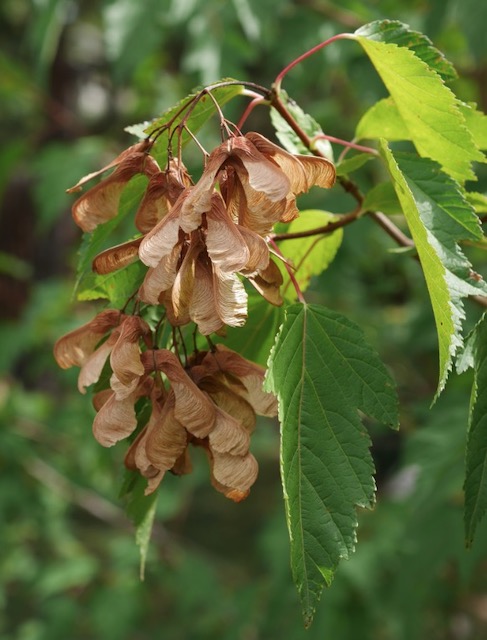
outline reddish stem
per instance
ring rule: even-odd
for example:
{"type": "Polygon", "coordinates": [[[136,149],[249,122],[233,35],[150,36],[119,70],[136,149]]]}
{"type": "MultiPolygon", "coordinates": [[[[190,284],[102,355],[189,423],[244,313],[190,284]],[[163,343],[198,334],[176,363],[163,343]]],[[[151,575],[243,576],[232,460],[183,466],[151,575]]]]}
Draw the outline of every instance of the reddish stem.
{"type": "Polygon", "coordinates": [[[239,121],[236,126],[238,130],[240,130],[254,108],[260,104],[264,103],[266,101],[262,97],[258,97],[251,101],[247,106],[239,121]]]}
{"type": "Polygon", "coordinates": [[[297,281],[292,269],[284,257],[275,241],[271,237],[269,240],[269,244],[273,247],[274,251],[279,257],[283,258],[283,262],[288,273],[290,279],[295,289],[298,299],[302,304],[306,303],[304,296],[297,281]]]}
{"type": "Polygon", "coordinates": [[[375,149],[361,145],[328,135],[324,134],[319,134],[313,138],[312,145],[315,140],[324,139],[334,143],[339,144],[345,147],[352,148],[362,152],[367,153],[374,155],[379,155],[375,149]]]}
{"type": "Polygon", "coordinates": [[[273,85],[275,92],[279,93],[282,81],[286,74],[301,62],[320,50],[337,40],[350,38],[350,34],[346,33],[338,34],[315,46],[291,62],[277,75],[273,85]]]}

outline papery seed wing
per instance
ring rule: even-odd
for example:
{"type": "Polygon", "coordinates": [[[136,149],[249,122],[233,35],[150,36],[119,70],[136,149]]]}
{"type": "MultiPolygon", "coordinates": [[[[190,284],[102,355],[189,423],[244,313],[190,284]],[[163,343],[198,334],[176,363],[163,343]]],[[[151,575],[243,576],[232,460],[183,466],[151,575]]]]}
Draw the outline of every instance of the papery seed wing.
{"type": "Polygon", "coordinates": [[[96,346],[101,340],[110,330],[118,325],[123,316],[118,310],[108,309],[100,313],[88,323],[72,331],[58,339],[54,346],[54,356],[59,366],[64,369],[74,366],[80,367],[93,352],[96,346]]]}
{"type": "Polygon", "coordinates": [[[123,268],[139,260],[138,250],[143,237],[138,238],[110,248],[102,252],[95,257],[92,264],[93,271],[99,274],[104,275],[123,268]]]}
{"type": "Polygon", "coordinates": [[[168,350],[161,349],[153,353],[157,368],[165,373],[171,384],[175,397],[175,404],[174,417],[193,435],[198,438],[205,438],[213,428],[215,421],[215,407],[209,398],[197,387],[184,370],[176,356],[168,350]]]}
{"type": "Polygon", "coordinates": [[[111,447],[119,441],[127,437],[133,432],[137,425],[137,421],[134,406],[136,395],[136,391],[128,397],[118,400],[114,394],[108,399],[97,414],[93,423],[93,433],[97,441],[102,445],[106,447],[111,447]]]}
{"type": "Polygon", "coordinates": [[[212,200],[212,205],[210,210],[206,214],[207,229],[206,240],[206,247],[212,263],[219,267],[220,270],[230,273],[242,270],[247,264],[250,258],[250,254],[248,246],[238,228],[232,221],[225,208],[223,200],[219,194],[215,194],[212,200]]]}
{"type": "Polygon", "coordinates": [[[145,445],[145,449],[148,460],[159,470],[170,470],[183,453],[187,446],[187,434],[186,430],[183,426],[175,417],[175,396],[173,391],[171,390],[162,408],[154,411],[149,421],[145,445]]]}
{"type": "Polygon", "coordinates": [[[281,272],[273,260],[270,260],[266,268],[256,274],[250,275],[248,278],[251,283],[260,294],[270,303],[276,306],[280,306],[284,303],[280,292],[280,288],[283,283],[283,277],[281,272]]]}
{"type": "Polygon", "coordinates": [[[227,413],[218,406],[216,409],[216,419],[214,427],[209,436],[209,442],[212,450],[219,453],[230,453],[233,455],[243,456],[248,453],[250,442],[250,436],[239,420],[227,413]]]}
{"type": "Polygon", "coordinates": [[[94,178],[100,176],[105,172],[119,165],[128,159],[139,154],[147,152],[153,144],[148,140],[144,140],[133,145],[126,149],[113,160],[102,168],[81,178],[76,185],[66,190],[67,193],[73,193],[81,190],[82,186],[94,178]]]}
{"type": "Polygon", "coordinates": [[[243,285],[236,274],[228,274],[221,271],[214,265],[213,270],[214,300],[218,314],[224,324],[231,326],[244,326],[247,316],[247,294],[243,285]]]}
{"type": "Polygon", "coordinates": [[[250,489],[257,478],[258,472],[258,465],[256,460],[250,453],[245,456],[235,456],[228,453],[221,453],[212,450],[212,475],[216,481],[225,488],[224,492],[227,497],[239,501],[247,496],[250,489]]]}
{"type": "Polygon", "coordinates": [[[90,386],[98,381],[102,372],[104,366],[118,338],[118,329],[113,331],[107,340],[102,344],[86,359],[81,368],[78,380],[78,388],[81,394],[86,394],[86,387],[90,386]]]}
{"type": "Polygon", "coordinates": [[[161,293],[167,291],[173,286],[176,276],[182,248],[181,243],[178,243],[173,249],[170,254],[165,255],[159,262],[156,267],[150,268],[147,272],[138,294],[141,301],[156,305],[158,305],[161,293]]]}
{"type": "Polygon", "coordinates": [[[219,330],[223,326],[223,322],[219,314],[219,310],[215,301],[213,276],[211,266],[207,257],[202,254],[200,258],[195,264],[195,278],[189,308],[189,313],[192,320],[198,325],[198,329],[202,335],[208,335],[219,330]]]}
{"type": "Polygon", "coordinates": [[[168,215],[163,218],[144,238],[140,245],[139,254],[141,261],[148,266],[155,267],[163,257],[170,254],[180,239],[180,218],[181,208],[188,191],[189,190],[185,190],[178,199],[168,215]]]}

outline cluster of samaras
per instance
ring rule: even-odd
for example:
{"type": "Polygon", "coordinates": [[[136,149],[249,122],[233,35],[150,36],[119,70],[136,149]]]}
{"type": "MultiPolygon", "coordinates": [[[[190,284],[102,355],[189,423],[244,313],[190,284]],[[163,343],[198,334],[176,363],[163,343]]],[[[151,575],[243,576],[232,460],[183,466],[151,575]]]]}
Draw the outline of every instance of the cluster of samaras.
{"type": "Polygon", "coordinates": [[[95,410],[94,435],[106,447],[133,434],[137,426],[135,403],[146,396],[152,407],[151,417],[132,442],[125,458],[126,466],[148,478],[147,492],[154,491],[167,471],[179,474],[190,472],[189,444],[202,446],[208,454],[213,485],[231,499],[240,500],[246,496],[257,475],[257,463],[249,451],[250,434],[255,426],[255,415],[276,415],[276,399],[262,391],[264,370],[220,345],[209,351],[197,351],[182,364],[177,353],[156,347],[152,330],[140,315],[145,305],[163,306],[166,320],[175,328],[193,322],[203,336],[220,331],[226,326],[243,326],[247,316],[247,295],[240,276],[245,276],[269,302],[280,305],[281,272],[271,257],[266,238],[276,222],[288,222],[297,217],[296,196],[314,185],[329,188],[335,180],[334,166],[324,158],[291,155],[256,133],[230,137],[209,155],[200,180],[194,185],[182,162],[171,157],[164,171],[150,154],[153,143],[148,139],[129,148],[103,169],[82,179],[71,191],[78,191],[85,182],[114,167],[114,171],[74,202],[73,213],[76,223],[87,232],[117,216],[122,191],[133,175],[144,174],[149,182],[134,219],[141,237],[105,251],[94,258],[93,269],[104,275],[139,260],[149,267],[137,295],[137,314],[129,315],[113,309],[100,313],[93,321],[58,340],[54,350],[61,367],[80,366],[79,390],[98,381],[107,360],[112,372],[108,388],[94,395],[95,410]]]}

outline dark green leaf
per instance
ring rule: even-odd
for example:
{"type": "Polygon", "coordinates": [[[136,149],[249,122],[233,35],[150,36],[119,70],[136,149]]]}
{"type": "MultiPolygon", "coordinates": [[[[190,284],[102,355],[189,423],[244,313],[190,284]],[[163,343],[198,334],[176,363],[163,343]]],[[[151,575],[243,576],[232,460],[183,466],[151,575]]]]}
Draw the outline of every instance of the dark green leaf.
{"type": "Polygon", "coordinates": [[[127,514],[133,522],[136,529],[136,543],[139,547],[140,553],[140,573],[141,579],[143,579],[146,559],[155,513],[157,502],[157,491],[147,496],[143,494],[147,486],[147,480],[138,473],[131,471],[126,471],[125,479],[121,489],[120,496],[125,499],[127,514]]]}
{"type": "Polygon", "coordinates": [[[468,340],[467,348],[473,360],[474,376],[470,410],[466,457],[465,498],[465,511],[464,516],[466,541],[468,546],[472,544],[477,526],[484,516],[487,508],[487,450],[487,317],[485,313],[468,340]]]}
{"type": "Polygon", "coordinates": [[[133,296],[139,288],[148,268],[139,261],[124,268],[105,275],[99,275],[94,273],[88,274],[83,278],[82,285],[77,296],[79,300],[90,300],[105,299],[109,301],[111,307],[116,308],[122,308],[129,298],[133,296]]]}
{"type": "Polygon", "coordinates": [[[483,237],[478,218],[464,197],[461,189],[457,183],[441,171],[439,166],[430,160],[402,153],[393,154],[383,142],[382,151],[391,175],[396,192],[415,243],[426,281],[436,322],[439,344],[439,358],[440,364],[438,394],[442,391],[451,368],[452,360],[462,344],[462,322],[465,316],[462,297],[486,292],[486,284],[471,271],[471,266],[458,245],[459,240],[477,240],[483,237]]]}
{"type": "Polygon", "coordinates": [[[345,317],[318,305],[293,305],[287,309],[285,320],[271,353],[266,384],[278,397],[281,428],[281,470],[291,548],[291,568],[301,599],[306,626],[310,624],[324,584],[330,584],[340,559],[349,557],[355,548],[357,519],[355,506],[370,507],[374,501],[373,463],[369,451],[370,439],[359,418],[358,410],[395,428],[398,422],[396,394],[394,384],[377,355],[365,342],[362,331],[345,317]]]}

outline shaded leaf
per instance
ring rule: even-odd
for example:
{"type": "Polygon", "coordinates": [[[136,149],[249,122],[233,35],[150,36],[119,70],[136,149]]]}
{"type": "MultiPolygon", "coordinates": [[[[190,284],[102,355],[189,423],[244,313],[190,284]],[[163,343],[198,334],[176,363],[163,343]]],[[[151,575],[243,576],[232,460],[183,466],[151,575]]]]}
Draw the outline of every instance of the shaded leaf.
{"type": "Polygon", "coordinates": [[[376,185],[366,193],[363,204],[362,205],[364,210],[373,211],[379,211],[389,215],[401,214],[403,212],[392,183],[388,181],[376,185]]]}
{"type": "Polygon", "coordinates": [[[466,542],[468,546],[472,544],[477,526],[484,516],[487,508],[487,367],[487,317],[485,313],[466,342],[466,348],[463,357],[463,367],[459,366],[460,370],[464,370],[470,366],[474,367],[474,378],[470,405],[469,426],[466,455],[466,472],[464,488],[465,494],[465,506],[464,517],[466,542]]]}
{"type": "Polygon", "coordinates": [[[384,142],[382,152],[391,175],[396,192],[415,243],[426,281],[436,322],[439,344],[439,377],[438,394],[442,391],[451,368],[452,360],[463,341],[461,331],[464,318],[463,297],[487,292],[486,284],[471,270],[471,266],[458,245],[459,240],[477,240],[483,237],[478,218],[464,197],[459,185],[441,171],[438,165],[430,160],[403,153],[393,154],[384,142]]]}
{"type": "Polygon", "coordinates": [[[237,352],[245,358],[262,366],[266,365],[275,337],[284,318],[284,309],[271,304],[253,290],[248,292],[248,318],[244,326],[239,328],[227,327],[225,337],[213,336],[214,342],[220,342],[229,348],[237,352]]]}
{"type": "Polygon", "coordinates": [[[104,299],[109,301],[112,308],[122,308],[130,297],[137,291],[141,284],[147,271],[147,267],[139,261],[124,268],[105,275],[101,275],[93,273],[87,275],[83,280],[83,286],[79,291],[77,296],[79,300],[91,300],[104,299]]]}
{"type": "MultiPolygon", "coordinates": [[[[275,109],[271,107],[271,121],[276,131],[276,136],[284,148],[290,153],[297,154],[310,155],[310,151],[304,144],[291,127],[275,109]]],[[[281,90],[279,94],[280,100],[285,104],[286,108],[295,120],[299,126],[311,139],[323,134],[321,127],[312,116],[304,112],[298,104],[287,95],[285,91],[281,90]]],[[[333,151],[330,142],[324,139],[315,140],[315,147],[326,158],[333,162],[333,151]]]]}
{"type": "Polygon", "coordinates": [[[293,305],[287,309],[286,317],[270,356],[265,386],[278,396],[281,430],[281,472],[291,546],[291,569],[301,600],[306,626],[310,624],[324,584],[330,584],[339,561],[350,556],[355,548],[357,519],[355,506],[370,507],[374,501],[373,463],[369,450],[370,440],[359,418],[358,410],[393,427],[398,423],[396,394],[394,384],[377,355],[365,342],[362,331],[345,317],[318,305],[293,305]]]}
{"type": "Polygon", "coordinates": [[[138,473],[133,471],[126,470],[125,477],[120,493],[120,497],[125,499],[127,514],[132,521],[136,529],[136,543],[139,547],[140,555],[140,578],[144,578],[145,565],[153,524],[157,503],[157,492],[147,495],[143,495],[147,485],[147,480],[138,473]]]}

